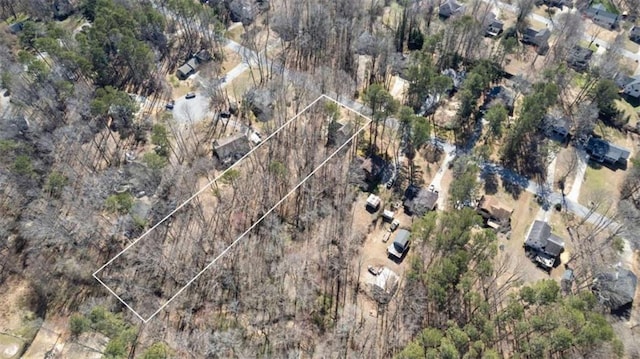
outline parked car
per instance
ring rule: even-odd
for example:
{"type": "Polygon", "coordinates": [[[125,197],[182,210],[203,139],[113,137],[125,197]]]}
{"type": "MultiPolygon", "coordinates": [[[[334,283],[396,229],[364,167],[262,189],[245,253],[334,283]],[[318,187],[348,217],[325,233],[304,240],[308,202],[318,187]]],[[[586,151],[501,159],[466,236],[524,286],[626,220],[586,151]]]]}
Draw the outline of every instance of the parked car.
{"type": "Polygon", "coordinates": [[[190,92],[186,94],[185,97],[187,99],[192,99],[196,97],[196,94],[192,92],[190,92]]]}
{"type": "Polygon", "coordinates": [[[391,224],[389,229],[390,229],[391,232],[398,228],[398,227],[400,223],[397,219],[395,220],[393,220],[391,224]]]}
{"type": "Polygon", "coordinates": [[[166,105],[165,108],[168,110],[172,110],[174,108],[175,102],[174,100],[170,100],[166,105]]]}
{"type": "Polygon", "coordinates": [[[432,184],[431,184],[428,189],[430,192],[434,192],[435,190],[435,186],[432,184]]]}
{"type": "Polygon", "coordinates": [[[381,266],[376,266],[368,265],[368,270],[371,274],[375,276],[379,275],[382,271],[383,267],[381,266]]]}

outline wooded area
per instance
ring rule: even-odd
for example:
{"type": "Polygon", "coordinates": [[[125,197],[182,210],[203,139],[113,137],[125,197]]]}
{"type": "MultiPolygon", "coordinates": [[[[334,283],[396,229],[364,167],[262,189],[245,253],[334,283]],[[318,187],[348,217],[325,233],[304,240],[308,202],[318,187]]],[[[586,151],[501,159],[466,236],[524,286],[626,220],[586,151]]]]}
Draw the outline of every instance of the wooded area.
{"type": "MultiPolygon", "coordinates": [[[[0,286],[18,281],[29,289],[25,307],[43,320],[54,318],[65,323],[63,341],[84,344],[87,336],[108,338],[100,351],[106,358],[166,358],[329,357],[352,358],[590,358],[639,357],[632,331],[591,292],[593,279],[629,248],[634,265],[640,230],[640,165],[637,154],[623,169],[618,203],[591,194],[582,217],[569,212],[565,201],[560,206],[563,224],[575,245],[564,264],[580,275],[568,292],[553,278],[528,283],[518,268],[527,257],[510,257],[472,205],[489,186],[487,170],[494,163],[524,178],[526,185],[501,182],[500,189],[518,199],[531,181],[560,187],[561,199],[580,165],[576,154],[554,178],[547,170],[558,145],[548,139],[547,114],[560,112],[571,130],[562,146],[615,130],[626,135],[634,119],[618,105],[623,98],[615,76],[629,72],[623,60],[624,38],[615,37],[584,72],[577,72],[566,63],[573,47],[584,43],[585,24],[579,13],[563,12],[555,18],[548,51],[544,56],[522,41],[536,7],[534,0],[518,0],[501,36],[486,37],[485,25],[493,11],[483,0],[466,0],[463,13],[446,18],[437,15],[443,2],[403,0],[225,0],[221,1],[157,0],[0,0],[0,267],[0,286]],[[447,183],[429,189],[440,196],[434,210],[401,224],[412,232],[410,252],[395,265],[403,271],[396,291],[370,293],[365,284],[368,236],[384,226],[381,213],[365,213],[364,199],[370,191],[383,197],[381,211],[402,202],[410,187],[427,189],[426,177],[447,183]],[[144,318],[158,314],[145,324],[91,276],[94,272],[144,234],[143,238],[96,275],[144,318]],[[205,49],[212,57],[195,74],[180,81],[175,71],[205,49]],[[243,148],[226,157],[214,152],[216,142],[242,136],[243,148]],[[264,215],[259,224],[200,277],[199,272],[264,215]],[[344,142],[345,148],[311,175],[344,142]],[[196,118],[196,103],[205,108],[202,118],[196,118]],[[336,100],[321,100],[306,108],[322,94],[336,100]],[[351,140],[370,117],[370,124],[351,140]],[[156,312],[170,298],[172,304],[156,312]],[[282,201],[303,180],[307,181],[282,201]]],[[[634,9],[636,0],[613,2],[621,9],[634,9]]]]}

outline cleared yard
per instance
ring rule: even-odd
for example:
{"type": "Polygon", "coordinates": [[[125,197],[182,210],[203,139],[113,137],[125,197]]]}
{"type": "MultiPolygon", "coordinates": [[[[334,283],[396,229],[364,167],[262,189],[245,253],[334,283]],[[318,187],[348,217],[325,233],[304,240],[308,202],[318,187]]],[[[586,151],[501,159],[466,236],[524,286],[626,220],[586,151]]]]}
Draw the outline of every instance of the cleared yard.
{"type": "Polygon", "coordinates": [[[625,49],[632,52],[638,52],[638,51],[640,48],[640,46],[637,44],[628,39],[625,39],[624,46],[625,49]]]}
{"type": "Polygon", "coordinates": [[[587,19],[584,23],[586,30],[586,34],[593,37],[598,38],[609,43],[614,43],[615,39],[618,34],[618,32],[605,29],[599,26],[594,24],[592,21],[587,19]]]}
{"type": "Polygon", "coordinates": [[[576,150],[572,145],[565,148],[561,148],[557,155],[555,174],[553,185],[554,191],[562,191],[559,187],[559,181],[564,179],[564,193],[570,193],[576,174],[578,163],[576,155],[576,150]]]}
{"type": "Polygon", "coordinates": [[[533,195],[527,192],[523,192],[517,201],[511,195],[500,190],[494,196],[498,198],[505,206],[509,206],[514,209],[511,219],[511,232],[508,236],[500,235],[498,238],[498,244],[502,255],[497,256],[497,260],[508,260],[513,272],[518,274],[523,283],[532,283],[549,277],[547,273],[536,266],[530,259],[526,257],[523,247],[524,240],[530,226],[535,218],[539,208],[533,199],[533,195]]]}
{"type": "Polygon", "coordinates": [[[638,109],[634,108],[630,103],[623,99],[619,99],[621,100],[616,100],[616,105],[619,110],[623,112],[623,116],[628,117],[629,119],[629,123],[627,123],[631,126],[635,126],[638,121],[639,118],[638,113],[638,109]]]}
{"type": "Polygon", "coordinates": [[[580,191],[579,202],[585,204],[586,204],[592,201],[599,201],[603,199],[608,199],[616,202],[619,195],[619,188],[625,176],[625,171],[620,170],[614,171],[606,167],[594,168],[594,164],[590,162],[587,168],[582,186],[580,191]]]}
{"type": "Polygon", "coordinates": [[[232,25],[227,32],[226,31],[225,37],[237,42],[241,42],[241,37],[244,32],[244,29],[241,23],[237,23],[237,25],[235,24],[232,25]]]}

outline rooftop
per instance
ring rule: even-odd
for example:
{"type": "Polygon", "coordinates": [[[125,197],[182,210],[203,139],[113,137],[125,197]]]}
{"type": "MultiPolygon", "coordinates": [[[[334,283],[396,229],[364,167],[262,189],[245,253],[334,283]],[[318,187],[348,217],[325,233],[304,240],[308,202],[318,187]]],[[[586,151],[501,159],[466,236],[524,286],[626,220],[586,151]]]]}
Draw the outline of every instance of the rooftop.
{"type": "Polygon", "coordinates": [[[504,220],[509,219],[513,212],[513,208],[508,207],[503,204],[496,198],[492,196],[483,196],[479,204],[479,208],[485,211],[490,214],[493,218],[504,220]]]}
{"type": "Polygon", "coordinates": [[[564,243],[562,239],[554,234],[551,233],[551,228],[548,223],[537,220],[532,224],[529,234],[526,239],[525,245],[533,249],[553,257],[558,257],[564,249],[564,243]]]}
{"type": "Polygon", "coordinates": [[[603,159],[614,162],[619,161],[625,161],[629,158],[630,154],[629,150],[598,138],[593,137],[588,140],[587,146],[587,151],[594,159],[598,160],[603,159]]]}

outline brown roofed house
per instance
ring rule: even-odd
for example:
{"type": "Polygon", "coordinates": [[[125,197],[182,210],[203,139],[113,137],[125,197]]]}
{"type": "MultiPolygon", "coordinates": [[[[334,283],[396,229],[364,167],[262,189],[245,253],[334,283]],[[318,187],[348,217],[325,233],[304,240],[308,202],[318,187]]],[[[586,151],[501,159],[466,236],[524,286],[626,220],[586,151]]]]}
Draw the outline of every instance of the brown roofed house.
{"type": "Polygon", "coordinates": [[[499,231],[508,231],[510,228],[510,218],[513,212],[513,209],[501,203],[496,197],[484,195],[478,203],[477,209],[478,213],[483,217],[487,226],[499,231]]]}

